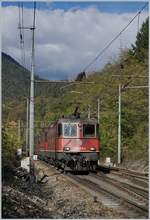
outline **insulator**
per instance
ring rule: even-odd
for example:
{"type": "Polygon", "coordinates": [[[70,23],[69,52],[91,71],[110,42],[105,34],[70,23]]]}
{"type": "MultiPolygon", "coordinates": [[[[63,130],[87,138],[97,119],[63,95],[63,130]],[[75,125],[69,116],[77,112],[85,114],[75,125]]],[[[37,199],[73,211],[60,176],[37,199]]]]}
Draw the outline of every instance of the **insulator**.
{"type": "Polygon", "coordinates": [[[22,41],[22,34],[20,34],[20,38],[22,41]]]}

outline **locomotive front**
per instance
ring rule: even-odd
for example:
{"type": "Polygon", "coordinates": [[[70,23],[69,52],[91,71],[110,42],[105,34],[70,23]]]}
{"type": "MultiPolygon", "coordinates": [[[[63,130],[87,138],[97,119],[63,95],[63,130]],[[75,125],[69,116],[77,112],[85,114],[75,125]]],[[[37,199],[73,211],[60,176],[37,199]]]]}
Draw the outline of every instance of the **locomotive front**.
{"type": "Polygon", "coordinates": [[[65,169],[71,168],[73,170],[91,170],[96,169],[97,163],[99,156],[99,145],[100,147],[99,138],[99,127],[96,121],[97,120],[88,120],[84,121],[80,119],[70,120],[72,119],[60,119],[58,122],[58,137],[56,141],[56,145],[57,159],[65,164],[65,169]]]}

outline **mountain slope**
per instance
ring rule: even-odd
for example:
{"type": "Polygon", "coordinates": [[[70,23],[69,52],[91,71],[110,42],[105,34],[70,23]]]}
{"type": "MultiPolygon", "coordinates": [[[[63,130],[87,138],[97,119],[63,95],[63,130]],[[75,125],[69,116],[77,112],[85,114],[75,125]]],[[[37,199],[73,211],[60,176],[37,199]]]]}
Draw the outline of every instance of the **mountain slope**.
{"type": "Polygon", "coordinates": [[[12,100],[20,101],[23,97],[28,96],[29,92],[30,73],[29,71],[24,68],[10,56],[4,53],[2,53],[2,87],[3,99],[3,103],[5,103],[12,100]]]}
{"type": "MultiPolygon", "coordinates": [[[[3,114],[3,121],[7,122],[5,121],[17,120],[17,118],[21,118],[21,119],[25,120],[26,115],[25,112],[25,104],[26,97],[29,97],[30,89],[30,71],[26,69],[10,56],[4,53],[2,53],[2,92],[3,114]]],[[[44,83],[35,83],[35,87],[34,85],[35,91],[35,99],[39,97],[46,97],[50,98],[55,97],[59,94],[59,85],[55,83],[50,84],[44,83]]],[[[35,80],[42,80],[39,76],[35,75],[35,80]]],[[[65,85],[63,82],[61,85],[65,85]]]]}
{"type": "MultiPolygon", "coordinates": [[[[144,26],[144,32],[141,31],[137,36],[137,41],[131,50],[124,51],[116,62],[107,64],[102,71],[98,71],[90,75],[81,82],[92,81],[97,83],[95,84],[81,84],[68,86],[60,90],[61,85],[56,83],[50,84],[43,83],[35,86],[35,136],[41,132],[40,126],[36,121],[42,121],[47,124],[57,119],[63,115],[67,116],[72,114],[76,105],[80,106],[81,117],[87,117],[89,105],[90,107],[91,117],[97,117],[97,99],[100,98],[100,158],[110,156],[115,163],[117,160],[118,128],[118,87],[120,83],[123,87],[148,86],[148,44],[144,43],[144,48],[141,41],[147,42],[147,33],[144,26]],[[140,34],[142,34],[142,38],[139,39],[140,34]],[[72,91],[77,91],[77,93],[73,93],[72,91]]],[[[121,158],[123,163],[132,163],[136,160],[136,166],[143,167],[148,165],[148,88],[133,89],[129,88],[122,90],[121,101],[121,144],[122,154],[121,158]]],[[[6,104],[3,109],[5,112],[5,121],[15,120],[20,119],[25,121],[26,111],[25,103],[21,102],[16,103],[14,98],[16,94],[16,90],[12,90],[11,99],[10,98],[10,87],[4,86],[5,92],[4,96],[8,97],[6,104]]],[[[9,65],[4,65],[3,71],[8,72],[7,67],[9,65]]],[[[21,89],[19,83],[21,82],[17,79],[18,91],[21,89]]],[[[20,67],[17,67],[17,77],[20,73],[20,67]]],[[[13,71],[11,77],[16,77],[15,73],[13,71]]],[[[9,75],[7,72],[6,83],[8,79],[9,75]]],[[[148,28],[148,21],[145,26],[148,28]]],[[[12,65],[15,71],[14,62],[12,65]]],[[[26,94],[25,90],[22,94],[26,94]]],[[[11,85],[11,80],[8,81],[11,85]]]]}

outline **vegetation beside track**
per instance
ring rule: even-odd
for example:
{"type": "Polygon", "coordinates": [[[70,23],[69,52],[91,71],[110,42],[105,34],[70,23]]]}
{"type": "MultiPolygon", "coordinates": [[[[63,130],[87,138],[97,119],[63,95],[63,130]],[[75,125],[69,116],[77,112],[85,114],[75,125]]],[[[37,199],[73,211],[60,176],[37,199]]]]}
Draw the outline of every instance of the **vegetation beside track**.
{"type": "MultiPolygon", "coordinates": [[[[120,82],[122,85],[129,84],[129,86],[148,85],[148,79],[144,76],[148,76],[148,19],[143,24],[136,41],[130,50],[122,51],[118,60],[108,63],[103,70],[95,72],[94,74],[89,74],[85,81],[93,81],[98,83],[94,85],[74,85],[60,90],[60,87],[65,84],[36,84],[35,89],[35,120],[38,121],[50,122],[55,120],[63,115],[67,116],[72,114],[77,103],[80,103],[81,117],[87,117],[88,105],[91,105],[91,117],[96,117],[97,103],[97,99],[100,98],[100,121],[101,157],[111,156],[114,162],[116,162],[117,148],[117,135],[118,113],[118,86],[120,82]],[[71,93],[72,90],[82,92],[77,94],[71,93]],[[120,75],[123,77],[116,77],[113,75],[120,75]]],[[[139,162],[139,166],[148,166],[148,88],[142,89],[129,89],[122,92],[122,162],[129,162],[127,163],[139,162]]],[[[19,64],[10,57],[4,54],[2,56],[2,69],[3,91],[3,124],[6,128],[9,121],[21,119],[25,122],[26,114],[26,106],[25,97],[29,95],[29,80],[30,73],[19,65],[19,64]]],[[[35,122],[36,134],[37,136],[41,131],[40,124],[36,123],[35,122]]],[[[40,79],[37,75],[35,79],[40,79]]],[[[12,130],[8,132],[12,134],[12,130]]]]}
{"type": "Polygon", "coordinates": [[[6,129],[2,129],[2,180],[7,180],[12,179],[13,173],[13,172],[15,169],[15,167],[19,166],[19,157],[18,160],[16,154],[17,150],[21,144],[22,143],[18,141],[17,138],[15,131],[13,129],[11,132],[6,129]]]}

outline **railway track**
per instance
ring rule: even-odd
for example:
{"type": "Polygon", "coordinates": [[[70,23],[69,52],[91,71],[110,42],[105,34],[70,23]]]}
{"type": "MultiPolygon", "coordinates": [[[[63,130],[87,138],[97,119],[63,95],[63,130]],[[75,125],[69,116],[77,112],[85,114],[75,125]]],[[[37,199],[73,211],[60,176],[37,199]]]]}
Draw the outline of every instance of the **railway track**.
{"type": "Polygon", "coordinates": [[[126,168],[119,167],[115,167],[103,165],[102,164],[98,166],[98,170],[106,170],[107,172],[109,171],[113,172],[113,171],[117,173],[117,172],[119,173],[123,173],[127,175],[134,176],[138,177],[142,179],[148,179],[148,177],[149,173],[147,172],[141,172],[133,170],[130,170],[126,168]]]}
{"type": "Polygon", "coordinates": [[[113,179],[111,175],[107,175],[109,176],[102,174],[104,173],[98,173],[97,175],[89,174],[92,176],[97,178],[101,180],[102,179],[106,180],[105,181],[126,192],[130,195],[133,195],[133,197],[137,197],[138,198],[139,196],[139,200],[145,200],[145,202],[148,202],[148,188],[146,188],[133,184],[129,183],[131,182],[126,181],[126,179],[119,179],[119,180],[114,178],[113,179]]]}
{"type": "Polygon", "coordinates": [[[117,175],[118,174],[119,175],[133,177],[143,180],[148,181],[148,176],[137,174],[135,172],[135,174],[131,172],[128,170],[121,170],[117,171],[111,171],[111,173],[113,173],[117,175]]]}
{"type": "Polygon", "coordinates": [[[143,187],[148,188],[148,180],[149,180],[148,176],[145,176],[137,174],[130,173],[130,171],[125,171],[123,170],[119,171],[121,170],[117,171],[111,170],[111,172],[110,172],[113,176],[117,176],[119,177],[128,179],[135,184],[143,187]]]}
{"type": "Polygon", "coordinates": [[[102,171],[106,173],[110,173],[114,176],[128,179],[134,184],[148,189],[149,185],[148,184],[149,179],[148,174],[147,172],[142,172],[131,170],[125,168],[115,167],[111,167],[103,165],[99,165],[101,166],[98,166],[98,170],[102,171]]]}
{"type": "Polygon", "coordinates": [[[112,206],[113,208],[117,208],[117,210],[123,211],[128,213],[130,217],[134,217],[147,218],[148,216],[148,195],[143,193],[138,193],[132,190],[133,186],[132,185],[132,189],[125,187],[121,184],[120,183],[109,178],[104,175],[98,174],[80,175],[75,175],[70,173],[66,175],[75,182],[74,183],[78,184],[78,186],[83,188],[93,195],[93,198],[100,198],[101,201],[104,201],[104,204],[112,206]]]}
{"type": "Polygon", "coordinates": [[[147,172],[141,172],[133,170],[131,170],[124,168],[120,168],[119,166],[118,171],[126,173],[129,175],[134,175],[140,177],[138,178],[142,177],[140,178],[144,177],[148,177],[149,173],[147,172]]]}
{"type": "MultiPolygon", "coordinates": [[[[62,171],[57,171],[59,175],[59,172],[62,176],[63,175],[80,188],[84,189],[84,190],[92,195],[94,203],[95,202],[99,201],[101,202],[105,205],[123,213],[128,217],[126,218],[148,218],[148,188],[144,187],[142,187],[136,184],[132,184],[130,181],[126,181],[125,175],[115,179],[115,175],[110,174],[105,174],[101,172],[95,173],[90,173],[86,175],[84,174],[80,174],[74,175],[76,174],[72,173],[63,174],[62,171]]],[[[51,166],[48,163],[47,165],[50,169],[51,166]]]]}

